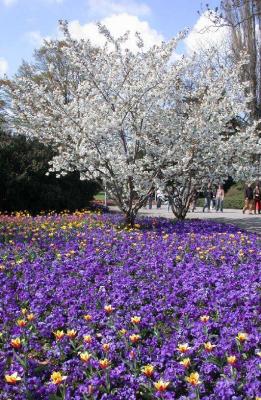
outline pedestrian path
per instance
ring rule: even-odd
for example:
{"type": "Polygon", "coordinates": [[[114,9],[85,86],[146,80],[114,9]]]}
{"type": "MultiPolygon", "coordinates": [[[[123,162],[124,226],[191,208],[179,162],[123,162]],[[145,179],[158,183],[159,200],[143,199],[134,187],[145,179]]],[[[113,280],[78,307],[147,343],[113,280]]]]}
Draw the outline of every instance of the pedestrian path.
{"type": "MultiPolygon", "coordinates": [[[[228,223],[235,225],[242,229],[245,229],[257,233],[261,235],[261,215],[249,215],[247,211],[244,215],[241,210],[233,209],[224,209],[224,212],[216,212],[214,209],[209,212],[202,212],[202,207],[197,207],[195,212],[189,212],[186,217],[189,219],[199,218],[197,219],[212,219],[219,222],[228,223]]],[[[151,210],[147,208],[143,208],[139,211],[139,215],[147,215],[155,217],[174,218],[172,211],[168,211],[168,205],[163,205],[159,210],[155,206],[151,210]]],[[[117,211],[118,209],[115,205],[109,208],[113,211],[117,211]]]]}

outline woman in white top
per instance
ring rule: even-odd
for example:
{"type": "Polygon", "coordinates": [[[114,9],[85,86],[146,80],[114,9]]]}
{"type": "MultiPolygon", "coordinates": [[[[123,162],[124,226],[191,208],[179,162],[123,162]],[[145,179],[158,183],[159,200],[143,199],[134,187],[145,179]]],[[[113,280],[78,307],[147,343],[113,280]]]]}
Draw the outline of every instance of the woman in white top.
{"type": "Polygon", "coordinates": [[[224,194],[224,190],[222,185],[219,185],[216,193],[216,211],[219,211],[219,208],[222,213],[223,211],[224,194]]]}

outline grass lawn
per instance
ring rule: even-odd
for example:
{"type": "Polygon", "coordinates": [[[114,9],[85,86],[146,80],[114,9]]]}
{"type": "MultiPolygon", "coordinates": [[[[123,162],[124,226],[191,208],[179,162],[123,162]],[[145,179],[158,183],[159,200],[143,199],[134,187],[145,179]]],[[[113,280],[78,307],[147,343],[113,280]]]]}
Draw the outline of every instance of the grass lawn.
{"type": "Polygon", "coordinates": [[[94,196],[94,199],[100,201],[104,201],[105,197],[105,193],[103,192],[99,192],[98,194],[94,196]]]}

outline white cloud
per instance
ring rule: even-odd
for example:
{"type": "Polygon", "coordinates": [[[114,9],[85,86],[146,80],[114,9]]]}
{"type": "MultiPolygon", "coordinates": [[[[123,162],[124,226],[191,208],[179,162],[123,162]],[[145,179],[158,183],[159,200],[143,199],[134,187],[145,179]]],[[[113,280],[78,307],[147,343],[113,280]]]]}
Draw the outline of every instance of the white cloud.
{"type": "MultiPolygon", "coordinates": [[[[162,35],[154,29],[150,27],[149,22],[141,20],[136,16],[123,13],[122,14],[112,15],[101,20],[101,23],[105,25],[109,30],[113,37],[117,38],[123,35],[126,31],[130,31],[130,36],[126,45],[130,50],[137,50],[135,32],[139,32],[144,40],[145,50],[156,44],[160,44],[164,39],[162,35]]],[[[104,44],[105,40],[104,36],[99,33],[96,23],[92,22],[81,25],[77,19],[69,23],[69,30],[73,38],[78,39],[88,39],[95,45],[100,46],[104,44]]]]}
{"type": "Polygon", "coordinates": [[[14,2],[15,4],[17,0],[2,0],[3,4],[6,6],[10,6],[14,4],[14,2]]]}
{"type": "MultiPolygon", "coordinates": [[[[2,0],[2,2],[4,5],[8,7],[9,6],[11,6],[18,2],[18,0],[2,0]]],[[[60,4],[63,3],[64,0],[40,0],[43,2],[56,3],[60,4]]]]}
{"type": "Polygon", "coordinates": [[[4,58],[0,57],[0,77],[2,77],[6,72],[7,74],[8,67],[8,63],[4,58]]]}
{"type": "MultiPolygon", "coordinates": [[[[121,14],[117,14],[103,18],[100,22],[108,28],[114,38],[118,38],[128,31],[130,32],[129,38],[125,46],[126,47],[133,51],[137,50],[137,44],[136,46],[137,39],[135,35],[136,31],[140,33],[143,39],[145,50],[156,44],[160,44],[165,38],[156,30],[151,27],[148,22],[142,20],[137,16],[132,15],[125,13],[121,14]]],[[[69,22],[69,31],[74,39],[89,39],[93,45],[100,46],[104,45],[105,41],[104,35],[100,34],[96,22],[89,22],[85,24],[81,24],[77,19],[73,21],[69,22]]],[[[25,34],[24,37],[29,43],[35,47],[43,45],[44,40],[50,40],[51,36],[44,36],[38,31],[30,31],[25,34]]],[[[61,39],[63,38],[59,30],[56,34],[52,35],[53,40],[56,38],[61,39]]]]}
{"type": "Polygon", "coordinates": [[[39,31],[30,31],[31,32],[27,32],[25,35],[26,40],[30,42],[29,43],[36,47],[42,46],[44,38],[39,31]]]}
{"type": "Polygon", "coordinates": [[[54,37],[48,36],[44,36],[39,32],[41,31],[29,31],[24,34],[24,39],[28,42],[33,46],[37,48],[43,45],[45,40],[50,40],[53,38],[54,40],[57,35],[52,36],[54,37]]]}
{"type": "Polygon", "coordinates": [[[208,16],[207,12],[200,16],[198,20],[192,29],[187,37],[184,41],[186,48],[187,52],[190,53],[208,49],[212,47],[222,48],[226,48],[228,42],[229,36],[229,27],[221,27],[215,26],[208,16]]]}
{"type": "Polygon", "coordinates": [[[139,16],[149,15],[151,12],[150,7],[146,4],[142,2],[134,0],[87,0],[88,8],[91,15],[99,18],[107,16],[114,14],[119,14],[126,13],[139,16]]]}

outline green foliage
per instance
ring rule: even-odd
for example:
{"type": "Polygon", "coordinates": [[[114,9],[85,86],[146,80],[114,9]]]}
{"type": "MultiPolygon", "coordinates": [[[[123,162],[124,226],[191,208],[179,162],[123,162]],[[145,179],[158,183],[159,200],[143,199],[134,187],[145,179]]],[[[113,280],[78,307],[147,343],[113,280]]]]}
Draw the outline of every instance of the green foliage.
{"type": "Polygon", "coordinates": [[[233,209],[242,209],[244,205],[244,202],[242,198],[229,198],[224,200],[224,208],[233,209]]]}
{"type": "Polygon", "coordinates": [[[244,204],[244,186],[245,186],[243,182],[239,182],[237,183],[232,185],[229,189],[225,196],[224,205],[225,208],[240,209],[242,209],[244,204]]]}
{"type": "Polygon", "coordinates": [[[99,186],[92,182],[80,181],[78,172],[74,172],[58,179],[54,174],[46,175],[48,168],[48,162],[54,154],[50,147],[46,147],[35,140],[28,140],[23,136],[10,136],[0,131],[0,210],[8,212],[22,210],[27,210],[33,213],[37,213],[42,210],[46,211],[51,210],[60,211],[64,209],[73,210],[86,207],[88,203],[99,190],[99,186]]]}

